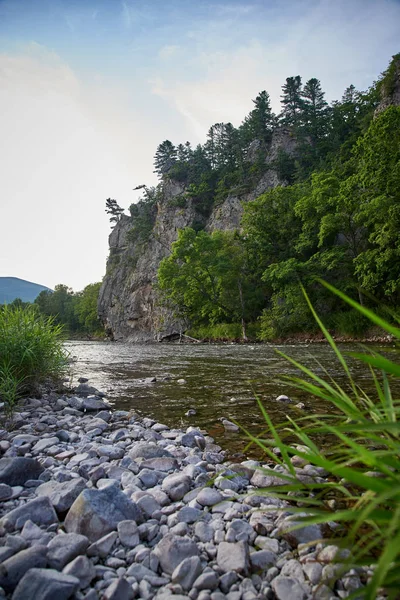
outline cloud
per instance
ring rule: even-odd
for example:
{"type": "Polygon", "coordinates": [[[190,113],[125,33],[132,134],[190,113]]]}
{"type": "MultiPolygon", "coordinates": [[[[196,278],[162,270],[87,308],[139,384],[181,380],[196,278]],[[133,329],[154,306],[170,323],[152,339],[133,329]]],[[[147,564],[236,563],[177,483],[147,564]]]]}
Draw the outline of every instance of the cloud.
{"type": "Polygon", "coordinates": [[[0,123],[3,139],[8,141],[0,148],[0,161],[2,165],[2,195],[0,247],[0,274],[19,277],[52,286],[62,281],[78,290],[91,281],[100,280],[104,273],[109,225],[104,210],[105,198],[112,196],[127,208],[134,199],[132,191],[134,185],[152,177],[151,158],[156,140],[150,137],[149,146],[145,137],[146,119],[133,121],[127,107],[128,101],[116,87],[83,83],[69,66],[43,47],[33,43],[20,57],[0,53],[0,123]]]}
{"type": "Polygon", "coordinates": [[[158,55],[161,60],[167,60],[171,58],[176,56],[180,49],[180,46],[176,45],[165,45],[159,50],[158,55]]]}
{"type": "Polygon", "coordinates": [[[300,74],[304,81],[312,77],[320,78],[329,101],[340,98],[345,88],[352,82],[360,89],[366,89],[386,66],[394,52],[398,51],[398,24],[400,20],[400,4],[392,0],[354,0],[348,1],[305,0],[276,5],[259,5],[257,12],[250,10],[254,5],[219,4],[214,7],[228,15],[243,14],[243,19],[233,27],[231,18],[203,22],[187,31],[187,46],[176,62],[153,72],[151,79],[153,93],[161,97],[177,110],[186,121],[188,128],[197,139],[203,139],[209,126],[218,121],[230,121],[237,126],[252,107],[251,100],[264,88],[270,93],[274,110],[279,113],[281,88],[287,77],[300,74]]]}

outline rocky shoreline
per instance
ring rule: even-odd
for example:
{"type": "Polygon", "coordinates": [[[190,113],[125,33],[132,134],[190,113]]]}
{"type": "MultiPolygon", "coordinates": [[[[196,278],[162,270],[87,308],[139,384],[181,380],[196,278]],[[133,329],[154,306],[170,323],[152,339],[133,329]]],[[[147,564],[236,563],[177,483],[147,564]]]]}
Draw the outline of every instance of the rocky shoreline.
{"type": "MultiPolygon", "coordinates": [[[[103,398],[84,383],[71,395],[48,394],[39,399],[28,399],[15,415],[13,431],[0,430],[0,597],[16,600],[129,600],[134,599],[247,600],[260,599],[293,600],[345,598],[365,585],[372,570],[353,569],[344,574],[338,559],[343,551],[322,541],[323,533],[317,525],[289,531],[294,522],[288,511],[288,503],[268,495],[267,487],[283,482],[275,473],[281,467],[248,461],[237,464],[226,462],[225,454],[212,438],[192,427],[184,431],[123,411],[113,411],[103,398]]],[[[297,478],[309,483],[321,481],[326,473],[308,464],[296,464],[297,478]]]]}

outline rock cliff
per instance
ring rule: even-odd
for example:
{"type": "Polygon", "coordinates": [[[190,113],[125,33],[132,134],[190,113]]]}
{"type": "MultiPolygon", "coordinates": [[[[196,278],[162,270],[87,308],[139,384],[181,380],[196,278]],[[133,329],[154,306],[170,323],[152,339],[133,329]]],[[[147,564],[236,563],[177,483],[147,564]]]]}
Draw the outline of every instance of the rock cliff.
{"type": "MultiPolygon", "coordinates": [[[[275,131],[269,150],[265,155],[265,163],[270,167],[254,184],[250,190],[232,190],[220,204],[215,206],[208,217],[199,212],[191,199],[181,200],[185,190],[184,184],[166,178],[163,182],[160,196],[153,208],[151,231],[146,240],[136,239],[129,233],[137,220],[142,218],[143,207],[138,206],[138,214],[133,217],[123,215],[112,231],[109,237],[109,255],[106,272],[100,292],[98,305],[99,315],[104,324],[107,333],[112,339],[120,341],[139,342],[160,340],[180,331],[181,326],[166,309],[157,302],[157,292],[155,286],[158,267],[161,260],[170,253],[171,244],[177,239],[179,230],[189,226],[203,227],[209,232],[217,229],[230,230],[239,229],[244,203],[249,202],[268,190],[286,183],[279,178],[275,165],[280,149],[292,157],[297,147],[289,129],[281,128],[275,131]]],[[[254,162],[259,149],[254,143],[249,150],[247,160],[254,162]]]]}

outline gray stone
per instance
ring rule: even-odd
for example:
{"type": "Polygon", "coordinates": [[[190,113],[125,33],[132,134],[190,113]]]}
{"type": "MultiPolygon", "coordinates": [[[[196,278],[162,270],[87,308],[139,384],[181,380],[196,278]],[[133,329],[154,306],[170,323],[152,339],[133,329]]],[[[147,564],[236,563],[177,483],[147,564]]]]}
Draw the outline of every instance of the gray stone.
{"type": "Polygon", "coordinates": [[[303,583],[305,580],[302,566],[299,561],[294,559],[289,559],[282,567],[280,575],[284,576],[289,577],[298,581],[299,582],[303,583]]]}
{"type": "Polygon", "coordinates": [[[62,482],[49,481],[43,484],[36,489],[36,495],[48,497],[55,510],[59,513],[67,512],[81,492],[86,488],[86,484],[84,478],[75,478],[68,481],[62,482]]]}
{"type": "Polygon", "coordinates": [[[36,459],[25,457],[6,457],[0,459],[0,483],[3,483],[12,486],[24,485],[25,482],[30,479],[37,479],[44,469],[36,459]]]}
{"type": "Polygon", "coordinates": [[[141,512],[135,503],[128,499],[126,495],[120,491],[118,487],[114,485],[101,490],[91,489],[87,489],[82,492],[71,507],[68,513],[64,524],[67,532],[81,533],[87,536],[91,541],[95,541],[101,538],[105,534],[117,529],[118,522],[126,520],[133,520],[138,522],[142,522],[142,516],[141,512]]]}
{"type": "Polygon", "coordinates": [[[222,501],[223,497],[220,492],[214,489],[208,487],[204,487],[199,493],[196,498],[196,500],[200,505],[205,506],[212,506],[222,501]]]}
{"type": "Polygon", "coordinates": [[[58,570],[62,570],[64,566],[75,558],[75,557],[84,553],[88,547],[89,543],[88,538],[83,535],[72,533],[67,534],[60,534],[53,538],[48,545],[48,551],[47,556],[50,567],[54,568],[58,570]]]}
{"type": "Polygon", "coordinates": [[[79,580],[75,577],[69,575],[63,574],[51,569],[36,568],[32,568],[20,581],[12,597],[13,600],[27,600],[31,599],[38,600],[67,600],[72,597],[79,587],[79,580]]]}
{"type": "Polygon", "coordinates": [[[33,454],[38,454],[48,448],[49,448],[54,445],[58,445],[61,441],[56,437],[51,437],[49,438],[43,438],[41,439],[33,446],[32,451],[33,454]]]}
{"type": "Polygon", "coordinates": [[[287,485],[290,483],[290,479],[287,477],[280,477],[276,475],[276,471],[270,470],[272,469],[264,469],[255,471],[251,479],[251,484],[256,487],[261,488],[265,488],[279,486],[287,485]]]}
{"type": "Polygon", "coordinates": [[[184,506],[178,513],[177,516],[178,522],[187,523],[195,523],[202,515],[202,511],[196,508],[188,506],[184,506]]]}
{"type": "Polygon", "coordinates": [[[0,566],[0,585],[5,591],[10,592],[14,589],[25,574],[29,569],[44,567],[47,565],[46,552],[46,546],[34,546],[36,547],[20,551],[3,562],[0,566]]]}
{"type": "Polygon", "coordinates": [[[320,563],[316,562],[307,562],[302,566],[303,570],[310,582],[314,585],[318,584],[321,580],[323,567],[320,563]]]}
{"type": "Polygon", "coordinates": [[[186,475],[179,473],[178,474],[168,475],[163,481],[162,486],[162,490],[166,492],[173,501],[181,500],[184,496],[189,490],[191,485],[191,479],[186,475]]]}
{"type": "Polygon", "coordinates": [[[111,550],[118,537],[117,533],[114,531],[106,535],[101,538],[94,543],[90,545],[87,551],[87,556],[98,556],[102,558],[107,557],[111,550]]]}
{"type": "Polygon", "coordinates": [[[155,444],[144,442],[140,442],[135,444],[133,448],[129,453],[129,457],[134,460],[141,457],[142,458],[149,459],[159,457],[173,457],[168,451],[161,447],[155,444]]]}
{"type": "Polygon", "coordinates": [[[301,583],[292,578],[279,575],[279,576],[273,579],[271,583],[271,586],[276,596],[277,600],[305,600],[308,596],[307,590],[303,587],[301,583]]]}
{"type": "Polygon", "coordinates": [[[195,528],[195,534],[201,542],[205,543],[209,542],[213,539],[214,535],[214,529],[209,524],[202,521],[200,521],[196,523],[195,528]]]}
{"type": "Polygon", "coordinates": [[[193,556],[198,556],[199,552],[197,546],[190,538],[177,536],[168,533],[157,545],[154,550],[159,560],[162,569],[165,573],[172,574],[177,566],[186,558],[193,556]]]}
{"type": "Polygon", "coordinates": [[[263,571],[268,569],[276,564],[277,558],[276,554],[268,550],[260,550],[250,554],[250,558],[251,566],[253,571],[263,571]]]}
{"type": "Polygon", "coordinates": [[[179,583],[184,590],[188,590],[192,589],[193,583],[201,573],[202,569],[201,562],[198,556],[193,556],[184,559],[173,571],[171,579],[173,583],[179,583]]]}
{"type": "Polygon", "coordinates": [[[4,501],[9,499],[13,494],[13,491],[10,485],[4,483],[0,483],[0,501],[4,501]]]}
{"type": "Polygon", "coordinates": [[[131,520],[125,520],[118,523],[118,534],[121,542],[123,546],[130,548],[135,548],[139,543],[139,534],[138,527],[135,521],[131,520]]]}
{"type": "Polygon", "coordinates": [[[146,459],[140,464],[141,468],[145,468],[157,470],[164,472],[168,472],[169,471],[178,469],[178,463],[175,458],[167,457],[156,457],[154,458],[146,459]]]}
{"type": "MultiPolygon", "coordinates": [[[[321,529],[319,525],[307,525],[298,529],[292,530],[293,527],[300,524],[300,522],[295,520],[296,516],[292,517],[289,517],[283,520],[279,525],[278,532],[294,548],[300,544],[320,541],[323,537],[321,529]]],[[[300,512],[297,516],[303,516],[300,512]]]]}
{"type": "Polygon", "coordinates": [[[109,410],[110,408],[109,404],[102,400],[102,399],[95,396],[88,396],[82,400],[79,410],[86,412],[87,411],[98,411],[109,410]]]}
{"type": "Polygon", "coordinates": [[[219,581],[217,576],[215,572],[211,570],[203,573],[194,581],[193,587],[199,590],[213,590],[217,588],[219,581]]]}
{"type": "Polygon", "coordinates": [[[119,578],[112,582],[110,586],[105,590],[102,600],[132,600],[135,594],[132,587],[127,580],[123,578],[119,578]]]}
{"type": "Polygon", "coordinates": [[[89,586],[91,582],[94,578],[96,576],[96,572],[94,566],[90,560],[85,556],[79,555],[71,562],[64,567],[63,572],[64,574],[74,576],[79,580],[80,584],[80,589],[84,589],[89,586]]]}
{"type": "Polygon", "coordinates": [[[34,524],[48,526],[54,523],[58,523],[58,519],[54,509],[47,497],[40,497],[42,498],[37,498],[7,513],[0,521],[0,526],[3,526],[8,531],[22,528],[26,521],[31,520],[34,524]]]}
{"type": "Polygon", "coordinates": [[[107,457],[111,460],[115,460],[123,458],[124,454],[124,452],[123,448],[117,446],[111,445],[101,445],[97,447],[97,452],[100,457],[102,456],[106,456],[107,457]]]}
{"type": "Polygon", "coordinates": [[[230,589],[237,581],[238,580],[238,576],[236,572],[232,571],[228,571],[227,573],[223,574],[220,578],[219,584],[222,591],[222,592],[226,594],[230,589]]]}
{"type": "Polygon", "coordinates": [[[248,543],[241,541],[236,543],[222,542],[218,545],[217,559],[217,563],[223,572],[233,571],[245,575],[249,572],[249,554],[248,543]]]}
{"type": "Polygon", "coordinates": [[[146,494],[138,499],[136,503],[145,516],[151,517],[155,511],[159,511],[161,507],[153,496],[149,494],[146,494]]]}
{"type": "Polygon", "coordinates": [[[47,545],[52,538],[53,534],[47,533],[42,530],[42,529],[32,522],[33,521],[27,520],[21,532],[21,537],[26,540],[29,545],[47,545]]]}

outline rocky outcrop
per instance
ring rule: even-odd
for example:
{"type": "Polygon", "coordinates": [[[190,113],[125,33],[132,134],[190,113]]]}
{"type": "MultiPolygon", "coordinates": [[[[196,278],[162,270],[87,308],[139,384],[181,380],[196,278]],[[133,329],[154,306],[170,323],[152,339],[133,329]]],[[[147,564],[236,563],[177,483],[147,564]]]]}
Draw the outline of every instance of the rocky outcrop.
{"type": "MultiPolygon", "coordinates": [[[[143,218],[143,207],[138,206],[138,213],[134,218],[123,215],[112,231],[109,237],[109,255],[106,274],[100,291],[98,307],[100,317],[110,338],[119,341],[139,342],[160,340],[180,332],[183,328],[183,324],[177,321],[169,310],[158,303],[154,285],[160,261],[170,253],[171,245],[177,238],[179,230],[189,226],[203,226],[207,231],[239,229],[243,209],[243,204],[253,200],[266,191],[286,182],[280,180],[275,166],[280,150],[292,156],[296,149],[296,142],[289,129],[280,127],[274,132],[269,151],[262,158],[269,168],[250,189],[245,189],[241,186],[231,192],[224,200],[214,207],[208,218],[196,209],[195,202],[185,197],[185,186],[177,181],[165,179],[161,196],[154,208],[154,220],[151,232],[146,240],[132,239],[129,233],[133,226],[143,218]]],[[[263,151],[259,142],[255,140],[249,149],[246,159],[250,162],[255,162],[263,151]]]]}
{"type": "Polygon", "coordinates": [[[391,106],[400,106],[400,54],[398,54],[393,57],[392,61],[384,75],[383,79],[380,83],[381,100],[376,110],[375,114],[378,114],[391,106]]]}

